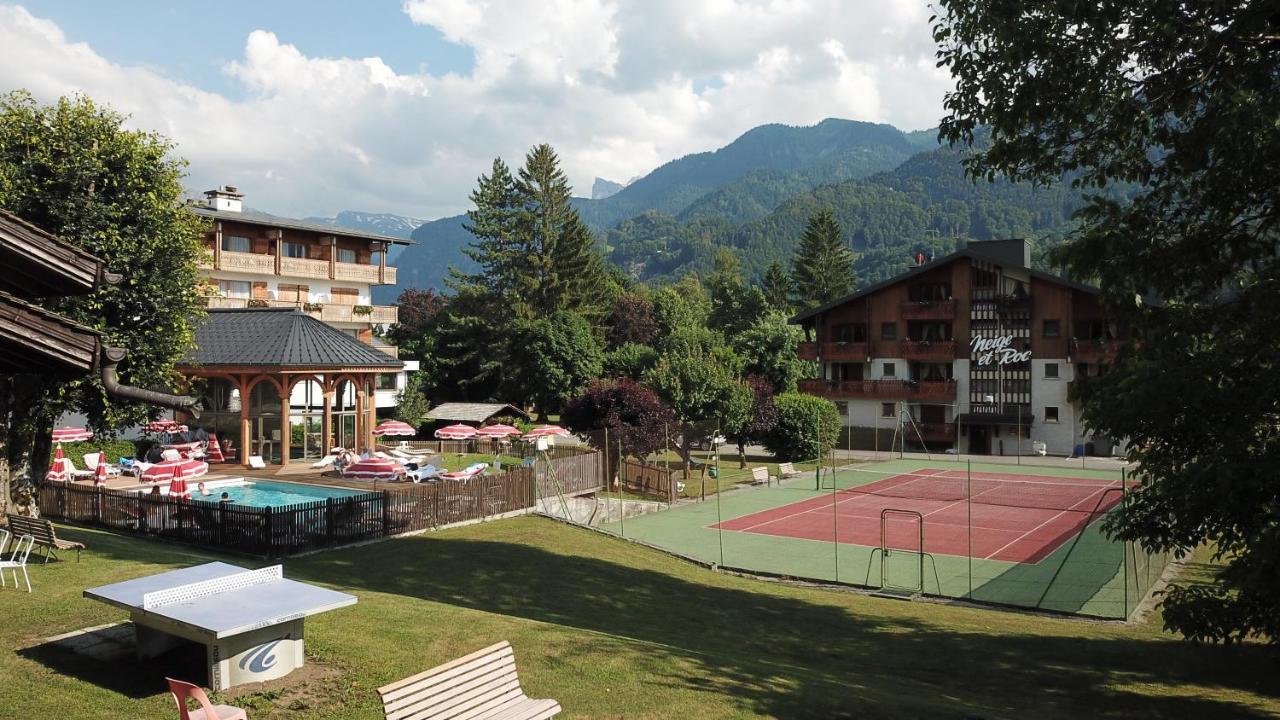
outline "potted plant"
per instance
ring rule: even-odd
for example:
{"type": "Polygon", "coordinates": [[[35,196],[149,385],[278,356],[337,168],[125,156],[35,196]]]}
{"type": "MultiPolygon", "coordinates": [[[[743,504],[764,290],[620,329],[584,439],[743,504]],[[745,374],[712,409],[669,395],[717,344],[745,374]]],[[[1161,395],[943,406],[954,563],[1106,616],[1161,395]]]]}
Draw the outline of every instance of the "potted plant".
{"type": "Polygon", "coordinates": [[[247,307],[256,308],[264,308],[269,307],[268,300],[256,298],[252,298],[247,301],[247,307]]]}
{"type": "Polygon", "coordinates": [[[303,304],[303,309],[308,312],[318,312],[322,311],[324,307],[323,303],[315,302],[307,302],[303,304]]]}
{"type": "Polygon", "coordinates": [[[373,306],[369,305],[354,305],[352,309],[353,315],[370,315],[373,311],[373,306]]]}

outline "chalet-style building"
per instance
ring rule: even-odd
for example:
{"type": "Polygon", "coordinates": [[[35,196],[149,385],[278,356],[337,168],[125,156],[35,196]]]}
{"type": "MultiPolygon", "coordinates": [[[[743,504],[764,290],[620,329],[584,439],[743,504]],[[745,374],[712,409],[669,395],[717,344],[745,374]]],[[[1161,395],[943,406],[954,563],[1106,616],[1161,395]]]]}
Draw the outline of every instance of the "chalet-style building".
{"type": "MultiPolygon", "coordinates": [[[[207,308],[290,307],[300,311],[396,358],[396,349],[377,337],[377,328],[396,324],[398,307],[372,304],[371,287],[396,284],[396,268],[386,263],[390,246],[412,244],[408,240],[282,217],[243,208],[244,195],[232,185],[205,192],[205,204],[192,206],[193,213],[210,221],[210,228],[204,239],[207,252],[199,265],[206,282],[202,289],[207,308]]],[[[406,383],[403,371],[377,377],[377,408],[394,408],[394,393],[406,383]]],[[[416,370],[416,363],[409,362],[407,370],[416,370]]]]}
{"type": "Polygon", "coordinates": [[[1031,269],[1029,244],[1021,240],[974,242],[953,254],[920,264],[898,276],[792,318],[806,330],[799,357],[817,362],[820,376],[799,381],[801,391],[828,398],[837,404],[845,434],[841,442],[857,449],[888,448],[899,431],[907,447],[977,454],[1071,454],[1084,445],[1101,454],[1111,452],[1111,440],[1088,435],[1069,396],[1074,380],[1100,373],[1124,339],[1116,326],[1105,319],[1096,289],[1031,269]]]}

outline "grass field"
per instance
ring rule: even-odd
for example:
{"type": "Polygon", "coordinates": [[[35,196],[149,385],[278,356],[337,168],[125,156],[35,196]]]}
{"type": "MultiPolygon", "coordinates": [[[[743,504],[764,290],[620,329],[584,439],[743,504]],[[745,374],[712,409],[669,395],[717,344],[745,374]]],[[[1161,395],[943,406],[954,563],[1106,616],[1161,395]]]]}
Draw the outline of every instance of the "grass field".
{"type": "MultiPolygon", "coordinates": [[[[812,499],[829,500],[832,490],[818,490],[812,472],[777,486],[723,493],[717,503],[709,500],[608,525],[605,529],[691,557],[732,567],[773,574],[878,587],[881,583],[881,562],[874,546],[821,540],[718,530],[714,527],[720,522],[812,499]]],[[[1164,567],[1161,557],[1153,561],[1133,547],[1111,541],[1102,534],[1100,517],[1075,539],[1064,543],[1038,563],[1017,563],[934,553],[925,558],[923,585],[925,593],[1107,618],[1125,618],[1135,607],[1164,567]]],[[[841,487],[871,482],[898,473],[912,472],[921,468],[966,468],[968,464],[940,459],[929,461],[907,459],[863,464],[837,475],[841,487]]],[[[1119,479],[1118,471],[1085,470],[1075,467],[1024,467],[1020,469],[1044,477],[1079,477],[1110,481],[1119,479]]],[[[905,566],[920,556],[893,555],[884,570],[896,573],[899,585],[919,582],[920,569],[905,566]]],[[[1015,466],[974,464],[973,471],[1012,472],[1015,466]]],[[[875,525],[878,531],[878,518],[860,518],[855,521],[875,525]]]]}
{"type": "MultiPolygon", "coordinates": [[[[1219,647],[1193,645],[1162,633],[1158,616],[1137,624],[1085,622],[928,603],[910,603],[722,575],[618,539],[539,518],[518,518],[383,542],[286,561],[286,575],[355,593],[360,604],[309,620],[307,679],[286,678],[283,690],[238,698],[253,718],[379,718],[374,688],[504,638],[513,643],[527,692],[560,700],[567,718],[735,718],[740,717],[887,718],[1263,718],[1280,714],[1280,685],[1275,658],[1261,646],[1219,647]]],[[[58,533],[89,544],[83,560],[32,567],[35,594],[0,590],[0,644],[13,651],[0,653],[0,718],[176,718],[155,668],[85,666],[57,661],[29,647],[45,636],[124,619],[124,613],[81,598],[82,589],[210,559],[182,548],[67,527],[58,533]]]]}

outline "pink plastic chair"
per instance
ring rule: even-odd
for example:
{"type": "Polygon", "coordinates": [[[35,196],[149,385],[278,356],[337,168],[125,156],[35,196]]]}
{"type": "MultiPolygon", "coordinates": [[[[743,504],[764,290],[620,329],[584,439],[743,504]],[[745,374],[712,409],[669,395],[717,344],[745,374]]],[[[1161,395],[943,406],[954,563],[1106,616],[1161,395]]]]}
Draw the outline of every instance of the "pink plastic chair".
{"type": "Polygon", "coordinates": [[[212,705],[204,691],[198,686],[170,678],[166,678],[172,695],[177,703],[180,715],[180,720],[247,720],[247,716],[244,710],[236,707],[225,705],[212,705]],[[188,699],[193,699],[200,705],[199,709],[189,710],[187,703],[188,699]]]}

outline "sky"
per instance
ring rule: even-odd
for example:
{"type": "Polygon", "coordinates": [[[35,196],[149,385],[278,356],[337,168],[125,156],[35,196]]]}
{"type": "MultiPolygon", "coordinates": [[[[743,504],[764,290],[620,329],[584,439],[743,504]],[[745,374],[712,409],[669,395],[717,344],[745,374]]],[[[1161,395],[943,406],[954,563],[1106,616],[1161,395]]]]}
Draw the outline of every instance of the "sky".
{"type": "Polygon", "coordinates": [[[622,182],[689,153],[715,149],[760,124],[812,125],[828,117],[890,123],[906,131],[936,126],[949,79],[935,64],[927,0],[490,0],[163,2],[155,0],[33,0],[13,5],[0,2],[0,93],[24,87],[45,103],[80,92],[129,116],[129,126],[167,134],[190,165],[186,184],[193,195],[221,184],[238,185],[250,207],[294,217],[360,210],[434,219],[468,209],[467,196],[496,156],[518,166],[529,148],[544,141],[555,147],[577,195],[589,195],[595,176],[622,182]]]}

